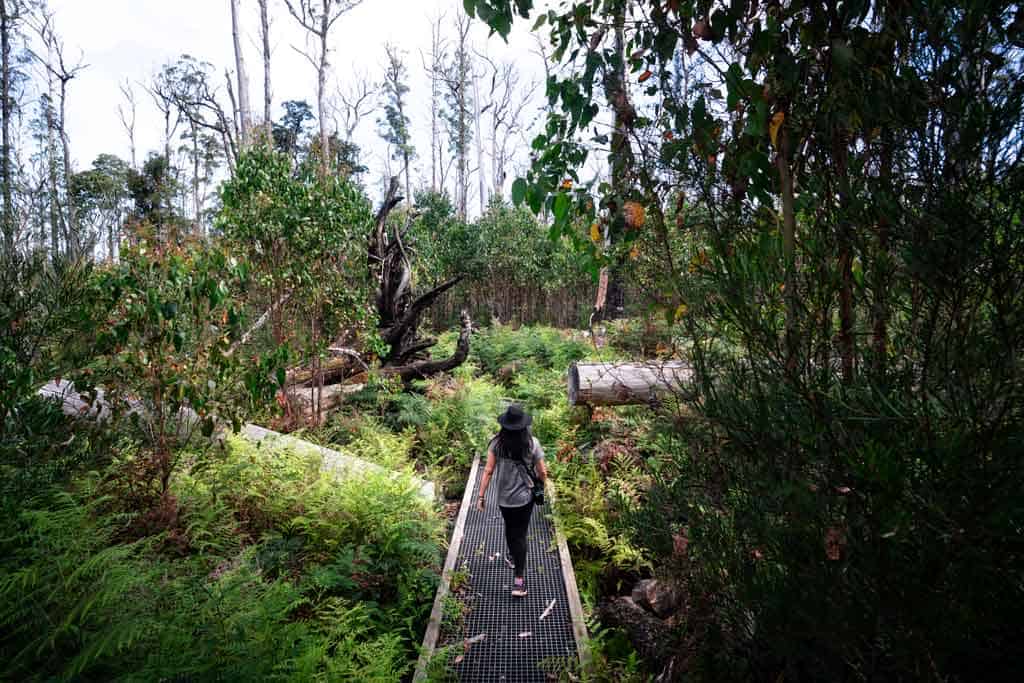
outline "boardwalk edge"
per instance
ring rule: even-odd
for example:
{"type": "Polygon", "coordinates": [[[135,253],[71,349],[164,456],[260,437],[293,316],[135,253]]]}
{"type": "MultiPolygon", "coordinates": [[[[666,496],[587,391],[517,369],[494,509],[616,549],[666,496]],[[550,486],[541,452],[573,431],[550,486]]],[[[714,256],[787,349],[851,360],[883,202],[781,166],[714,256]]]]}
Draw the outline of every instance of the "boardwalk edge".
{"type": "Polygon", "coordinates": [[[464,532],[464,527],[472,500],[475,479],[481,457],[477,455],[473,460],[456,523],[453,531],[440,582],[424,636],[419,657],[413,679],[413,683],[419,683],[426,680],[428,667],[436,646],[443,617],[444,602],[450,591],[450,581],[458,556],[464,532]]]}
{"type": "Polygon", "coordinates": [[[581,667],[584,672],[590,667],[590,653],[588,645],[589,638],[587,628],[571,558],[566,539],[559,525],[557,515],[554,511],[555,491],[553,483],[548,479],[545,489],[552,509],[552,523],[554,530],[567,597],[573,632],[576,643],[578,656],[581,667]]]}

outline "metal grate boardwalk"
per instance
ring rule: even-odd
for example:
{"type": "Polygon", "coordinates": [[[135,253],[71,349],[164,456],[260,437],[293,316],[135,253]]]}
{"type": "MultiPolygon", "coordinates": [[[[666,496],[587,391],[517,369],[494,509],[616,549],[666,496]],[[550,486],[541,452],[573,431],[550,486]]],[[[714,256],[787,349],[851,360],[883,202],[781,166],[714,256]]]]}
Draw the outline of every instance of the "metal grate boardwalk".
{"type": "MultiPolygon", "coordinates": [[[[487,494],[485,511],[480,513],[473,504],[466,515],[463,535],[454,567],[458,573],[468,573],[468,585],[450,598],[459,600],[462,606],[461,628],[453,627],[451,621],[443,628],[438,646],[453,645],[449,666],[463,682],[503,681],[510,683],[555,680],[559,671],[577,668],[578,652],[568,594],[578,603],[574,585],[567,591],[562,561],[548,505],[535,508],[529,526],[526,577],[528,596],[513,599],[510,595],[512,574],[502,519],[495,498],[496,487],[491,487],[487,494]],[[554,604],[544,618],[540,619],[554,600],[554,604]]],[[[476,501],[483,469],[477,466],[470,501],[476,501]]]]}

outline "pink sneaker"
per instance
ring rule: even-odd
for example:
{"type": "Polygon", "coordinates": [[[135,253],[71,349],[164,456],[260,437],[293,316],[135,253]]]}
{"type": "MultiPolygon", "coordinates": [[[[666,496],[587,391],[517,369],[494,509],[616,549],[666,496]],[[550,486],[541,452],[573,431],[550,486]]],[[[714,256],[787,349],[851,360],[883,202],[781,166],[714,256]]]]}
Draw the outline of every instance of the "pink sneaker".
{"type": "Polygon", "coordinates": [[[511,593],[512,597],[525,597],[527,594],[527,590],[525,586],[525,581],[523,577],[516,577],[515,576],[511,593]]]}

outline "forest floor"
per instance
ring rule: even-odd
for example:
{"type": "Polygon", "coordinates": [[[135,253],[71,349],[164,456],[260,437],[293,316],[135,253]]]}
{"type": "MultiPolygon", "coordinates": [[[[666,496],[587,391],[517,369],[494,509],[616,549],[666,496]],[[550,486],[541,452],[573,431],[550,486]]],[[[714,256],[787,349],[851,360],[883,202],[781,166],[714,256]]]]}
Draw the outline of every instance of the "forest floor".
{"type": "MultiPolygon", "coordinates": [[[[224,448],[183,451],[167,497],[156,499],[125,474],[141,463],[138,448],[125,440],[91,442],[85,433],[75,443],[92,443],[67,472],[25,499],[3,524],[0,622],[11,627],[0,641],[3,679],[40,680],[54,677],[150,680],[165,677],[263,679],[323,675],[333,680],[401,681],[410,677],[438,582],[446,531],[457,512],[471,464],[495,430],[500,407],[510,399],[524,404],[534,417],[534,432],[546,449],[558,500],[555,511],[572,553],[586,614],[593,616],[597,602],[650,572],[649,562],[617,521],[621,510],[645,486],[644,459],[657,455],[639,445],[657,429],[646,410],[573,411],[566,404],[564,373],[570,362],[588,357],[612,358],[626,349],[595,351],[585,340],[557,329],[492,327],[476,333],[469,362],[449,374],[418,383],[409,391],[390,381],[372,381],[321,427],[294,436],[338,449],[408,476],[372,473],[340,481],[322,470],[321,455],[284,448],[266,449],[232,436],[224,448]],[[412,477],[435,481],[444,502],[433,506],[422,499],[412,477]]],[[[602,628],[592,644],[599,676],[643,680],[635,654],[620,633],[602,628]]],[[[446,334],[436,352],[446,356],[456,339],[446,334]]]]}

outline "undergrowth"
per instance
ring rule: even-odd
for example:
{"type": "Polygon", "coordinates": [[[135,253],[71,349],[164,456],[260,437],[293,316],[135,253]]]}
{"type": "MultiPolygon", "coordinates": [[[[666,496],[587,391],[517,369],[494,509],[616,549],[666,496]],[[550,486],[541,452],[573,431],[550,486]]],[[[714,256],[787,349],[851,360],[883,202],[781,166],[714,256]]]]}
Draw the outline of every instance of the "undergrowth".
{"type": "Polygon", "coordinates": [[[319,458],[282,451],[268,453],[233,439],[224,454],[196,458],[191,469],[175,478],[172,488],[180,504],[180,522],[189,545],[185,553],[169,552],[160,535],[123,542],[124,529],[133,521],[104,492],[104,475],[95,472],[77,477],[69,491],[53,491],[28,502],[5,526],[0,543],[0,658],[4,680],[158,680],[162,679],[229,680],[345,680],[396,681],[409,671],[436,585],[441,525],[430,505],[418,497],[415,486],[407,477],[370,474],[339,480],[321,471],[319,458]]]}

